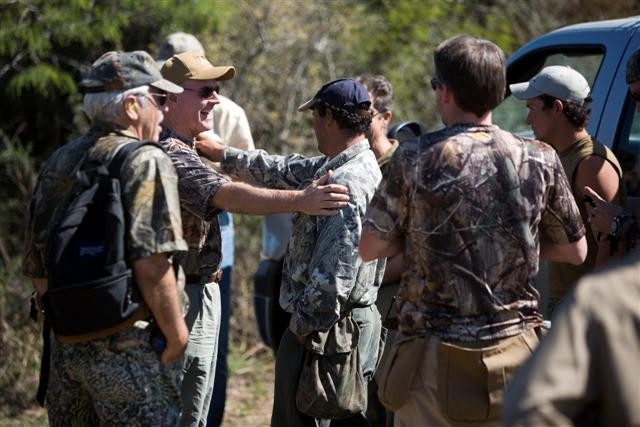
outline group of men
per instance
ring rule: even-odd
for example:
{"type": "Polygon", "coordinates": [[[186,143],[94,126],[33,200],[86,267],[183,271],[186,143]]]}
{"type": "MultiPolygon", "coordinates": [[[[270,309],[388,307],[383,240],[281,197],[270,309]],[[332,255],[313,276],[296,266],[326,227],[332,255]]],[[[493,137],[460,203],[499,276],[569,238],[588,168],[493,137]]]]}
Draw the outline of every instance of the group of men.
{"type": "Polygon", "coordinates": [[[504,52],[489,40],[463,35],[444,40],[434,51],[435,76],[430,80],[444,128],[409,142],[388,141],[385,134],[391,118],[390,86],[386,79],[370,76],[330,81],[297,110],[311,113],[319,156],[272,156],[263,151],[232,148],[212,132],[220,82],[235,77],[233,66],[213,66],[201,52],[188,51],[171,55],[159,70],[146,52],[108,52],[97,60],[81,85],[85,91],[84,110],[94,124],[88,133],[57,150],[39,176],[31,207],[23,270],[41,296],[47,291],[47,241],[73,186],[74,171],[87,160],[109,161],[124,144],[137,140],[159,141],[161,148],[143,145],[124,163],[120,178],[127,221],[127,259],[152,317],[167,341],[159,356],[150,344],[151,330],[143,320],[113,334],[96,334],[85,340],[52,335],[51,377],[46,399],[51,425],[124,424],[205,426],[214,387],[221,317],[220,290],[222,245],[218,213],[223,211],[253,214],[293,212],[293,227],[284,265],[280,303],[292,317],[277,351],[272,426],[342,425],[367,426],[366,403],[343,402],[341,393],[365,393],[381,359],[385,333],[376,303],[382,283],[401,280],[395,304],[399,327],[378,378],[380,401],[394,411],[394,426],[499,425],[506,383],[537,347],[543,318],[534,281],[540,258],[558,264],[557,281],[565,287],[552,294],[555,306],[582,272],[565,272],[589,259],[587,270],[609,258],[609,246],[590,231],[582,198],[584,185],[595,189],[608,201],[624,204],[620,167],[612,154],[585,133],[591,91],[583,77],[569,67],[547,67],[529,82],[510,86],[515,97],[528,100],[529,121],[539,141],[516,136],[492,124],[492,110],[502,102],[507,85],[504,52]],[[315,385],[304,381],[325,356],[333,368],[316,370],[315,385]],[[335,381],[355,369],[361,387],[335,381]],[[204,163],[202,157],[217,163],[224,174],[204,163]],[[319,399],[328,399],[323,412],[315,410],[319,399]],[[332,405],[350,414],[335,418],[332,405]]]}

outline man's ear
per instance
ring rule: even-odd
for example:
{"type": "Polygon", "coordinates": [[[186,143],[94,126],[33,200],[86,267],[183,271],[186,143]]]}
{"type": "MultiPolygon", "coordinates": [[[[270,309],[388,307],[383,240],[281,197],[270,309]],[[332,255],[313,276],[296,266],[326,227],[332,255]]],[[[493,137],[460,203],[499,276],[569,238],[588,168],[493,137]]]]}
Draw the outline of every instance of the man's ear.
{"type": "Polygon", "coordinates": [[[136,96],[131,95],[126,97],[123,103],[124,114],[131,120],[137,120],[139,116],[137,100],[136,96]]]}
{"type": "Polygon", "coordinates": [[[558,99],[555,99],[553,104],[553,108],[554,112],[558,113],[559,112],[563,112],[564,108],[564,105],[562,101],[558,99]]]}

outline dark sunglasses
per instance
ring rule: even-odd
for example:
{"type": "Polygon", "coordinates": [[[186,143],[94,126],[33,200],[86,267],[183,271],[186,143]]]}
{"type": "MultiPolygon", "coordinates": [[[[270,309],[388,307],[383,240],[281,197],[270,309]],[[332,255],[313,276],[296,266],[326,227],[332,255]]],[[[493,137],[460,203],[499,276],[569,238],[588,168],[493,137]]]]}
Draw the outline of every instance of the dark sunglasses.
{"type": "Polygon", "coordinates": [[[637,94],[629,90],[629,94],[632,99],[636,102],[640,102],[640,94],[637,94]]]}
{"type": "Polygon", "coordinates": [[[157,105],[161,107],[165,105],[167,101],[167,95],[166,93],[162,93],[150,92],[149,94],[154,100],[157,104],[157,105]]]}
{"type": "Polygon", "coordinates": [[[432,77],[430,81],[431,86],[434,91],[435,91],[439,88],[442,88],[443,84],[438,78],[434,77],[432,77]]]}
{"type": "Polygon", "coordinates": [[[209,99],[213,98],[214,94],[219,94],[220,92],[220,88],[217,84],[215,87],[207,86],[202,87],[199,89],[182,88],[186,91],[188,91],[197,92],[202,99],[209,99]]]}

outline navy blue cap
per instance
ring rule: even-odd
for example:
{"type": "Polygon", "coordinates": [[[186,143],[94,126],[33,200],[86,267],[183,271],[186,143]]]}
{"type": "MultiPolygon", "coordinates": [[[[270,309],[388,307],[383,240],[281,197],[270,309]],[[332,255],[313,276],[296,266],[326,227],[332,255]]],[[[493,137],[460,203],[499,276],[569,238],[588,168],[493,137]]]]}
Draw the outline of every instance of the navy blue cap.
{"type": "Polygon", "coordinates": [[[347,79],[343,78],[328,83],[321,87],[314,97],[298,107],[298,111],[303,111],[314,107],[319,103],[323,103],[336,108],[351,111],[358,109],[363,109],[368,110],[371,104],[371,101],[368,93],[364,86],[352,79],[347,79]]]}

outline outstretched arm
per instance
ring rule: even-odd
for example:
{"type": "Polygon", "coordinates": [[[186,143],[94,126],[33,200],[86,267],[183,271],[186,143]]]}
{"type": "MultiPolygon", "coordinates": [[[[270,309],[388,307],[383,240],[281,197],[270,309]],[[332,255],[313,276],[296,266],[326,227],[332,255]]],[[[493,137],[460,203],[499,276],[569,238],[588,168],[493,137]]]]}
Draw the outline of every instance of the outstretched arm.
{"type": "Polygon", "coordinates": [[[210,200],[210,204],[215,208],[227,210],[231,212],[247,214],[265,214],[291,212],[300,212],[310,215],[328,216],[337,214],[342,207],[346,206],[349,199],[347,187],[337,184],[328,184],[332,172],[329,172],[302,190],[278,190],[255,187],[241,182],[227,182],[221,186],[210,200]]]}

